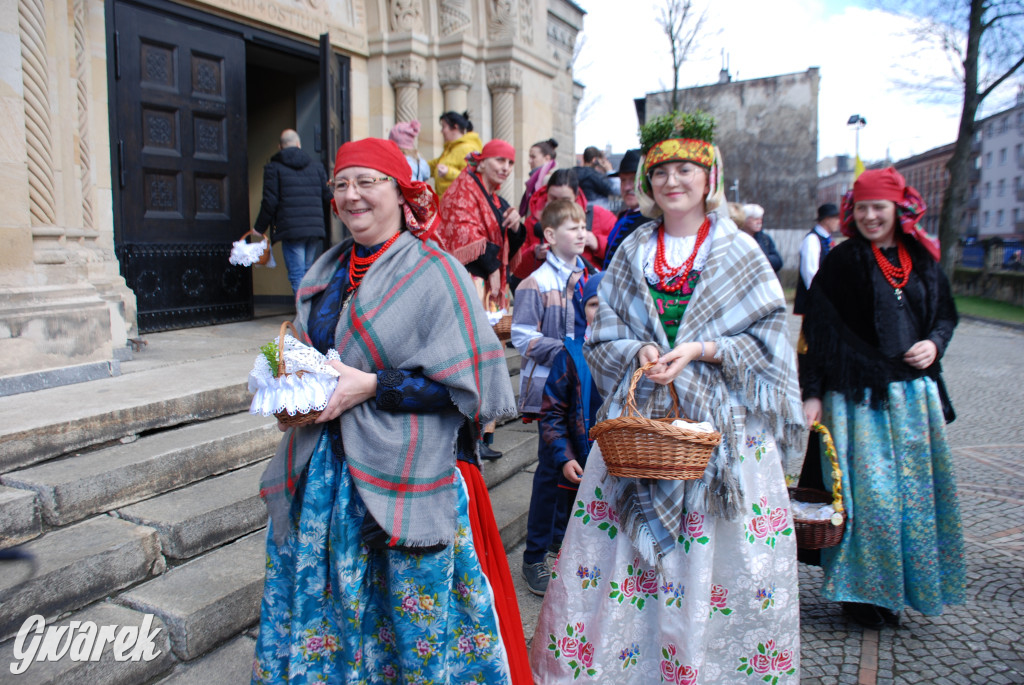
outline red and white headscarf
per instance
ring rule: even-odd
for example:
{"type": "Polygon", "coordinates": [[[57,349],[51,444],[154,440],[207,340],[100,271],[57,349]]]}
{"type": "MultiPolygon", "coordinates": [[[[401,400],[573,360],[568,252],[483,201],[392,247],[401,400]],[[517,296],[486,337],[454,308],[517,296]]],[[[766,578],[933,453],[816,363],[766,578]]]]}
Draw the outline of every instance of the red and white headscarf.
{"type": "Polygon", "coordinates": [[[918,241],[937,262],[940,258],[940,245],[938,240],[927,235],[918,223],[927,209],[925,202],[917,190],[907,184],[905,178],[892,167],[878,170],[865,170],[857,178],[852,189],[843,197],[840,214],[841,232],[849,238],[858,234],[854,218],[854,206],[856,202],[875,200],[891,201],[896,204],[898,220],[904,234],[918,241]]]}
{"type": "MultiPolygon", "coordinates": [[[[414,236],[424,241],[430,238],[439,225],[439,200],[433,188],[426,183],[412,180],[410,167],[405,157],[397,145],[389,140],[374,138],[366,138],[362,140],[347,142],[338,149],[333,175],[336,176],[344,168],[356,166],[374,169],[390,177],[395,180],[406,202],[402,205],[407,227],[414,236]]],[[[332,198],[332,207],[337,210],[332,198]]]]}

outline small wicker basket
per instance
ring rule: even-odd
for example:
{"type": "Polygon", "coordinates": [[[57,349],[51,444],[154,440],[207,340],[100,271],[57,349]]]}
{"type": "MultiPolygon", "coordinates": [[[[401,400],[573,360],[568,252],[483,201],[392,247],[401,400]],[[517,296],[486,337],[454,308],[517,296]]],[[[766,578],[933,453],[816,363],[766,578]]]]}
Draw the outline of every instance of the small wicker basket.
{"type": "Polygon", "coordinates": [[[693,422],[680,416],[678,396],[672,383],[668,387],[673,400],[672,415],[665,418],[653,419],[640,416],[635,403],[635,389],[644,371],[654,366],[648,364],[638,369],[632,377],[626,403],[626,411],[622,416],[600,422],[591,429],[590,436],[598,442],[609,474],[620,477],[668,480],[692,480],[702,477],[707,466],[711,453],[721,442],[720,432],[704,433],[690,431],[671,425],[674,420],[693,422]]]}
{"type": "MultiPolygon", "coordinates": [[[[512,315],[509,313],[504,315],[497,323],[493,325],[493,329],[499,340],[504,343],[510,340],[511,336],[512,315]]],[[[489,292],[485,299],[485,306],[490,307],[494,302],[495,296],[489,292]]]]}
{"type": "Polygon", "coordinates": [[[269,262],[271,254],[271,247],[267,236],[258,232],[253,229],[249,229],[239,240],[246,240],[251,236],[258,238],[262,242],[264,243],[264,250],[258,261],[254,264],[265,265],[269,262]]]}
{"type": "MultiPolygon", "coordinates": [[[[322,414],[322,410],[314,410],[307,413],[290,414],[286,411],[275,412],[275,416],[281,425],[287,427],[296,427],[306,425],[313,422],[322,414]]],[[[298,334],[291,322],[286,320],[281,325],[278,340],[278,368],[274,378],[289,375],[283,371],[285,366],[283,358],[284,344],[284,337],[288,329],[291,329],[293,336],[298,340],[298,334]]],[[[295,375],[300,378],[306,373],[300,370],[295,375]]]]}
{"type": "Polygon", "coordinates": [[[791,499],[803,502],[820,503],[831,503],[836,513],[828,520],[811,520],[794,518],[795,533],[798,548],[812,550],[832,547],[839,544],[845,531],[846,515],[843,504],[841,474],[833,441],[830,433],[826,426],[816,422],[810,430],[820,433],[824,444],[825,452],[831,462],[833,485],[831,494],[819,489],[794,487],[789,489],[791,499]]]}

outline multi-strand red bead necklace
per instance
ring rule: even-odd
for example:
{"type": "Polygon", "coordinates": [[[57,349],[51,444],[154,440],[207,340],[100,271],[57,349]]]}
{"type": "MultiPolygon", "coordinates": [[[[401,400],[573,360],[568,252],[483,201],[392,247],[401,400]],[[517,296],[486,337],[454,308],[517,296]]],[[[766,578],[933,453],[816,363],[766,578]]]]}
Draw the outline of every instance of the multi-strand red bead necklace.
{"type": "Polygon", "coordinates": [[[697,233],[696,242],[692,252],[686,261],[679,267],[674,269],[668,265],[666,258],[665,235],[665,229],[663,224],[658,231],[657,245],[654,265],[654,270],[659,279],[659,289],[665,292],[678,292],[686,283],[698,253],[710,232],[710,218],[705,218],[697,233]],[[667,284],[681,274],[681,275],[672,286],[667,284]]]}
{"type": "Polygon", "coordinates": [[[876,261],[885,279],[893,288],[897,300],[902,300],[902,290],[908,282],[912,268],[912,261],[908,251],[901,241],[897,240],[897,251],[899,266],[894,266],[882,253],[876,244],[872,242],[872,251],[876,261]]]}
{"type": "Polygon", "coordinates": [[[349,268],[349,282],[348,291],[352,292],[359,286],[363,278],[371,265],[391,247],[397,239],[401,233],[398,232],[383,244],[381,248],[371,255],[364,257],[358,256],[354,246],[351,253],[349,268]]]}

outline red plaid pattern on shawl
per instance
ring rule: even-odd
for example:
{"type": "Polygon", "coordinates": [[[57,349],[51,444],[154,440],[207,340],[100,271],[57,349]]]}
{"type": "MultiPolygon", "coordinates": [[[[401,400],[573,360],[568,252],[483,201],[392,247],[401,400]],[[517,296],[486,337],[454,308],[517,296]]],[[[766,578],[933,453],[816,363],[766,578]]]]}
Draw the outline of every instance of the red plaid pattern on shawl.
{"type": "MultiPolygon", "coordinates": [[[[423,242],[404,232],[392,247],[371,266],[358,290],[344,307],[335,332],[335,344],[343,363],[367,372],[390,368],[415,370],[450,389],[454,411],[424,414],[379,411],[372,400],[353,407],[340,417],[344,456],[359,494],[377,523],[388,533],[390,545],[421,546],[452,543],[455,532],[455,442],[459,427],[466,419],[480,424],[515,413],[515,405],[502,347],[492,331],[467,271],[453,258],[431,241],[423,242]]],[[[275,538],[283,540],[288,531],[290,504],[324,426],[316,425],[289,430],[262,479],[261,489],[274,525],[275,538]]],[[[296,327],[303,336],[313,296],[326,288],[338,267],[342,245],[329,250],[309,271],[299,290],[296,327]]]]}

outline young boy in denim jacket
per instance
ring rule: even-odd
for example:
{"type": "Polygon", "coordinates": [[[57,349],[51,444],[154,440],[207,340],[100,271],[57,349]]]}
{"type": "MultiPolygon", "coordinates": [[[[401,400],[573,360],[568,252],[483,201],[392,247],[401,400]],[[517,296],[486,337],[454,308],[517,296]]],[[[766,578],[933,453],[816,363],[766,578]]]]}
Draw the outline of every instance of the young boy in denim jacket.
{"type": "MultiPolygon", "coordinates": [[[[588,277],[588,266],[581,258],[586,242],[585,215],[579,205],[570,201],[554,201],[545,208],[540,221],[549,250],[545,262],[520,284],[516,290],[510,339],[522,356],[519,407],[526,419],[537,418],[540,414],[544,387],[556,355],[564,349],[564,339],[582,337],[586,321],[577,318],[571,299],[582,297],[582,290],[588,277]]],[[[534,475],[523,565],[523,573],[531,593],[544,595],[549,577],[545,557],[552,539],[552,526],[559,472],[547,459],[540,460],[534,475]]],[[[545,447],[541,439],[538,458],[545,447]]]]}
{"type": "MultiPolygon", "coordinates": [[[[569,520],[592,442],[589,435],[603,400],[594,382],[583,354],[584,337],[566,338],[564,349],[555,356],[545,387],[540,422],[541,443],[539,460],[551,463],[559,473],[554,517],[552,527],[552,549],[559,549],[569,520]]],[[[599,273],[590,277],[584,286],[582,298],[573,300],[574,306],[582,309],[588,326],[592,324],[598,308],[598,288],[604,273],[599,273]]]]}

